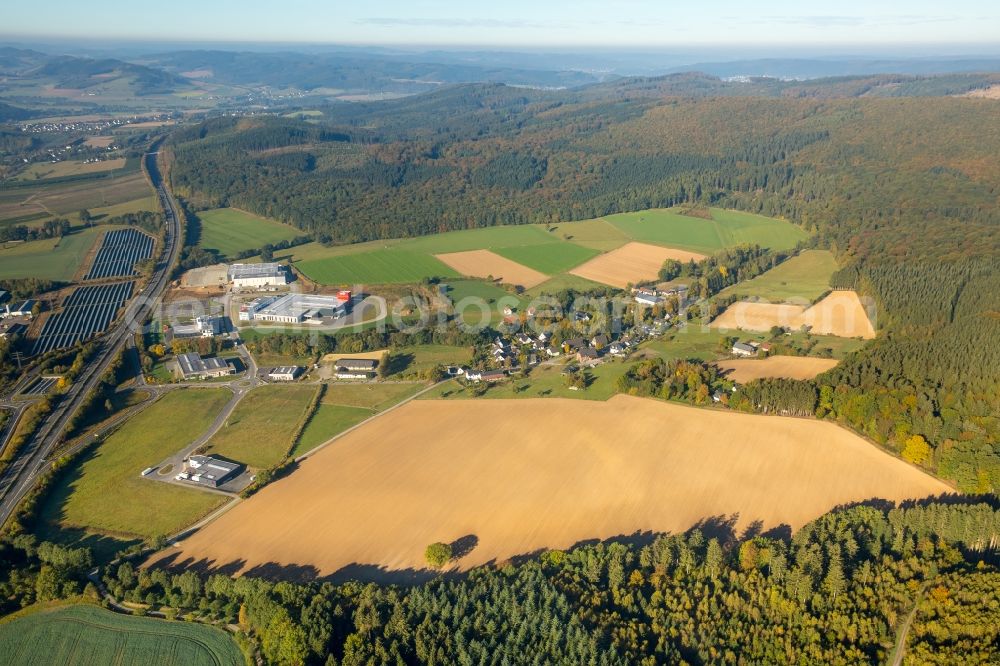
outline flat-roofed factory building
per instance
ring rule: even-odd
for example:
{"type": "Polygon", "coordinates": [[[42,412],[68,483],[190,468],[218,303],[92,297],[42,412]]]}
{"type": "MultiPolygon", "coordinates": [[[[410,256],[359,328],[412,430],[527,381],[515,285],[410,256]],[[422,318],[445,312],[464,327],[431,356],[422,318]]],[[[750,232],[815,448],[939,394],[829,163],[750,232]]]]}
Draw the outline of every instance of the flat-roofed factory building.
{"type": "Polygon", "coordinates": [[[272,369],[267,376],[270,381],[294,381],[301,373],[303,369],[299,366],[281,366],[272,369]]]}
{"type": "Polygon", "coordinates": [[[188,482],[215,488],[221,486],[238,475],[243,468],[241,464],[220,459],[213,456],[193,455],[185,460],[183,470],[175,476],[175,480],[188,482]]]}
{"type": "MultiPolygon", "coordinates": [[[[269,303],[248,308],[246,312],[247,320],[277,323],[300,324],[304,323],[319,324],[325,319],[332,319],[344,316],[347,311],[347,302],[336,296],[291,293],[277,298],[269,303]]],[[[240,319],[244,319],[244,311],[241,307],[240,319]]]]}
{"type": "Polygon", "coordinates": [[[275,263],[262,263],[258,264],[231,264],[228,269],[228,280],[235,288],[277,286],[288,284],[288,273],[285,266],[275,263]]]}
{"type": "Polygon", "coordinates": [[[227,363],[224,359],[216,358],[202,358],[196,351],[177,355],[175,360],[178,374],[184,379],[219,377],[227,375],[235,374],[235,368],[227,363]]]}

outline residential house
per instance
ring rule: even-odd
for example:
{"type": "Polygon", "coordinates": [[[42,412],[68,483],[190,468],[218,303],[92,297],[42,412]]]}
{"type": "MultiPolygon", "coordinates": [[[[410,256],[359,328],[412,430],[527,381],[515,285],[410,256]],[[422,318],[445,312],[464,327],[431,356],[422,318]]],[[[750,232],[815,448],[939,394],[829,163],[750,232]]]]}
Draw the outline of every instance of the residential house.
{"type": "Polygon", "coordinates": [[[594,363],[600,359],[600,355],[597,349],[590,347],[585,347],[578,350],[577,355],[577,360],[582,363],[594,363]]]}
{"type": "Polygon", "coordinates": [[[606,335],[602,333],[603,334],[598,334],[592,337],[590,341],[590,346],[599,350],[602,349],[608,345],[610,341],[606,335]]]}

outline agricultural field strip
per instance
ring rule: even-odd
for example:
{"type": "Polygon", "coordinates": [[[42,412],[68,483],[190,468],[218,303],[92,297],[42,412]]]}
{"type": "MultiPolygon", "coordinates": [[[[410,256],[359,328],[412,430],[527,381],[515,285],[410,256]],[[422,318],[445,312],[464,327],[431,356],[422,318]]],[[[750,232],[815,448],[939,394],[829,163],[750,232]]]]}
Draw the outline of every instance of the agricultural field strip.
{"type": "Polygon", "coordinates": [[[86,276],[86,280],[114,277],[128,277],[136,274],[135,265],[138,261],[151,258],[153,250],[153,240],[150,236],[135,229],[119,229],[108,232],[103,239],[92,266],[86,276]]]}
{"type": "Polygon", "coordinates": [[[119,308],[132,296],[134,281],[113,284],[77,288],[66,300],[63,310],[52,315],[47,319],[32,350],[32,355],[42,354],[54,349],[68,347],[108,328],[119,308]]]}

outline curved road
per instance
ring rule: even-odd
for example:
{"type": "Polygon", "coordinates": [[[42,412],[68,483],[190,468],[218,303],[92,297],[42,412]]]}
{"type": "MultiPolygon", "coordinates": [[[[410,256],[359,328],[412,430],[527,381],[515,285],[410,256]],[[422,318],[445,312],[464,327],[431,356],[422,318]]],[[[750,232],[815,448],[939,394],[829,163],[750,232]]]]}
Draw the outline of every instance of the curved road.
{"type": "Polygon", "coordinates": [[[144,157],[144,164],[150,180],[157,192],[165,217],[165,237],[161,259],[146,286],[129,304],[115,326],[98,339],[99,346],[97,354],[83,369],[68,392],[64,394],[56,407],[45,419],[34,435],[0,476],[0,525],[4,524],[20,501],[31,489],[37,476],[48,464],[47,457],[59,442],[71,417],[80,407],[88,395],[96,386],[113,360],[158,301],[170,278],[170,271],[177,261],[181,246],[178,241],[181,229],[176,205],[161,176],[157,162],[158,149],[164,140],[160,138],[144,157]]]}

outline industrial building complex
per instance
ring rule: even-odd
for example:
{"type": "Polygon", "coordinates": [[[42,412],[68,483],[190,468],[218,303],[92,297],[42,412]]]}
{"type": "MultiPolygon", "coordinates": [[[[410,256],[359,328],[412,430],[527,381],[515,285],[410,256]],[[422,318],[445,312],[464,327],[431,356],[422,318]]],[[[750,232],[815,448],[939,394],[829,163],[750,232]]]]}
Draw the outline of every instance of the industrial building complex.
{"type": "Polygon", "coordinates": [[[304,323],[321,324],[324,320],[335,319],[346,315],[352,292],[343,291],[334,296],[292,293],[276,297],[261,297],[240,306],[239,321],[255,321],[277,323],[300,324],[304,323]]]}
{"type": "Polygon", "coordinates": [[[289,276],[285,266],[275,263],[261,263],[259,264],[231,264],[228,269],[228,279],[232,284],[234,288],[277,286],[289,284],[289,276]]]}

